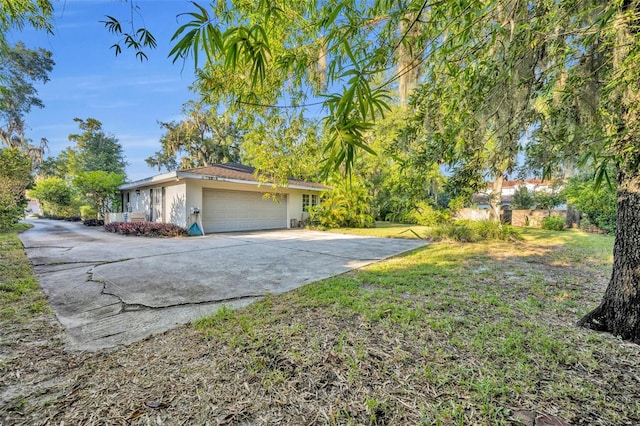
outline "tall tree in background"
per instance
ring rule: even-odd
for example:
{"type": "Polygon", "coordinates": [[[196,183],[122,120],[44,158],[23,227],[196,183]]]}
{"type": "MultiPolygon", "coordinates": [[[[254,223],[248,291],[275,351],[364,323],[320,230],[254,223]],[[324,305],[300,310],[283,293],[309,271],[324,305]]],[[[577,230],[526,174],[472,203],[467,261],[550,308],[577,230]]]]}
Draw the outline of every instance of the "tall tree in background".
{"type": "Polygon", "coordinates": [[[287,185],[289,177],[314,181],[318,179],[318,164],[321,160],[320,145],[320,133],[318,123],[304,118],[302,114],[294,112],[271,111],[264,111],[260,120],[255,120],[251,128],[247,130],[242,147],[243,162],[254,167],[263,174],[258,173],[258,178],[280,185],[287,185]]]}
{"type": "Polygon", "coordinates": [[[75,160],[77,169],[74,174],[81,172],[102,171],[116,173],[124,175],[126,164],[123,154],[122,146],[114,136],[106,134],[102,128],[102,123],[94,118],[88,118],[85,120],[78,118],[74,118],[82,133],[69,135],[69,140],[76,143],[76,147],[75,160]]]}
{"type": "Polygon", "coordinates": [[[24,134],[25,126],[25,117],[33,107],[44,108],[42,101],[38,98],[34,84],[38,82],[45,83],[49,80],[48,74],[53,69],[54,63],[51,52],[41,49],[35,50],[27,49],[22,43],[18,43],[13,47],[6,46],[1,52],[0,57],[0,143],[10,148],[18,148],[27,153],[37,162],[42,160],[43,152],[46,147],[46,139],[42,139],[39,145],[32,145],[30,140],[26,139],[24,134]]]}
{"type": "Polygon", "coordinates": [[[118,201],[118,188],[125,180],[125,162],[121,146],[115,137],[105,134],[101,122],[93,118],[83,119],[76,118],[81,133],[69,135],[69,140],[75,142],[75,147],[68,147],[56,157],[46,159],[37,169],[37,184],[30,194],[44,203],[45,213],[59,215],[78,215],[78,210],[83,205],[89,206],[101,218],[115,207],[118,201]]]}
{"type": "Polygon", "coordinates": [[[464,14],[441,23],[443,45],[432,53],[425,70],[425,81],[416,91],[412,104],[416,113],[412,120],[413,132],[407,132],[410,138],[417,138],[421,153],[420,158],[428,163],[439,162],[450,166],[454,176],[452,180],[479,191],[486,178],[493,182],[489,199],[491,219],[499,221],[501,214],[502,184],[506,176],[514,171],[521,148],[520,141],[531,125],[533,117],[533,101],[541,84],[539,77],[549,42],[535,35],[546,28],[545,5],[541,3],[514,2],[504,1],[489,5],[476,16],[474,25],[470,25],[464,14]],[[461,43],[457,47],[448,43],[461,43]]]}
{"type": "Polygon", "coordinates": [[[73,179],[73,185],[77,188],[83,199],[87,204],[97,212],[97,217],[100,219],[104,218],[107,213],[114,210],[115,205],[118,201],[119,195],[118,187],[125,182],[123,174],[99,170],[86,172],[81,173],[73,179]]]}
{"type": "Polygon", "coordinates": [[[243,132],[228,114],[219,115],[215,110],[208,110],[193,102],[186,105],[184,112],[186,118],[178,123],[160,123],[166,132],[161,139],[161,151],[145,160],[149,166],[168,170],[183,169],[206,166],[226,162],[238,162],[240,158],[240,147],[243,136],[243,132]]]}

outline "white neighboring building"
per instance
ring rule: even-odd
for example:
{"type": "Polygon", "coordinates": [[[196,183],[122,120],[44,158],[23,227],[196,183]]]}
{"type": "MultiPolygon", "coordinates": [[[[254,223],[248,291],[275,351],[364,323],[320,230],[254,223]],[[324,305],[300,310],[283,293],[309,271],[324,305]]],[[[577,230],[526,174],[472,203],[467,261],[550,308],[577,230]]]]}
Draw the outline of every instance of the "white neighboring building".
{"type": "MultiPolygon", "coordinates": [[[[510,209],[514,193],[520,188],[525,186],[530,193],[540,192],[543,191],[549,193],[553,191],[552,185],[553,181],[533,178],[528,179],[516,180],[505,180],[503,183],[501,205],[502,209],[510,209]]],[[[488,183],[485,192],[478,193],[474,195],[473,202],[479,209],[489,209],[489,198],[492,192],[492,184],[488,183]]]]}

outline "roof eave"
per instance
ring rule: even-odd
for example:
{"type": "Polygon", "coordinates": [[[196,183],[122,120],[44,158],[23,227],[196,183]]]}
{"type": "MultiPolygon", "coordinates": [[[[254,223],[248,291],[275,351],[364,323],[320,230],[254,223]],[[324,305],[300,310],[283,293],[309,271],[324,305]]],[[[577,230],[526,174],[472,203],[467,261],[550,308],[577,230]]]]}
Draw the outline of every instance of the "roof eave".
{"type": "Polygon", "coordinates": [[[125,183],[117,188],[122,191],[131,189],[138,188],[168,181],[175,180],[179,177],[179,172],[173,171],[143,179],[125,183]]]}
{"type": "MultiPolygon", "coordinates": [[[[233,183],[257,186],[267,186],[274,187],[273,183],[267,182],[262,182],[255,180],[250,180],[236,179],[217,176],[200,174],[185,172],[178,172],[180,178],[186,178],[213,181],[233,183]]],[[[308,190],[321,192],[331,188],[319,188],[297,184],[291,184],[285,187],[276,185],[275,188],[287,188],[308,190]]]]}
{"type": "MultiPolygon", "coordinates": [[[[274,187],[272,183],[253,180],[236,179],[217,176],[179,171],[174,171],[135,181],[126,183],[118,187],[119,190],[123,191],[175,180],[188,179],[224,182],[256,186],[269,186],[274,187]]],[[[276,185],[275,189],[284,188],[296,189],[320,192],[330,189],[329,187],[324,187],[320,188],[299,183],[294,183],[285,187],[276,185]]]]}

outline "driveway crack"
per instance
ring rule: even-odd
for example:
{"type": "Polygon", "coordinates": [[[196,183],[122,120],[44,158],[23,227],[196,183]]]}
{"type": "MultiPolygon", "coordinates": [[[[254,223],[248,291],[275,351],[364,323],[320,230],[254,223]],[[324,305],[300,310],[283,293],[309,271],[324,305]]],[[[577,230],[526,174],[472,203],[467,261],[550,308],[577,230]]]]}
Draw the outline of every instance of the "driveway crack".
{"type": "Polygon", "coordinates": [[[107,286],[108,282],[98,279],[94,279],[94,273],[93,268],[88,271],[89,277],[88,281],[94,282],[102,284],[102,289],[100,293],[103,295],[114,297],[120,305],[121,307],[118,314],[137,311],[152,310],[158,311],[172,308],[196,306],[211,304],[219,304],[229,302],[233,302],[245,300],[261,298],[266,296],[268,292],[249,294],[219,299],[211,299],[194,302],[183,302],[159,306],[155,306],[138,303],[128,303],[118,294],[107,290],[107,286]]]}
{"type": "Polygon", "coordinates": [[[51,266],[66,265],[93,265],[97,266],[109,264],[122,262],[127,261],[132,259],[130,258],[123,258],[121,259],[112,260],[96,261],[89,260],[83,261],[75,261],[71,262],[65,261],[56,262],[40,263],[33,263],[33,267],[51,266]]]}
{"type": "Polygon", "coordinates": [[[184,302],[159,306],[153,306],[137,303],[128,303],[122,300],[122,298],[115,294],[103,291],[103,294],[113,296],[119,299],[122,306],[120,313],[127,312],[149,310],[153,310],[158,311],[171,308],[196,306],[212,304],[222,304],[228,302],[232,302],[251,299],[255,299],[265,297],[268,293],[260,294],[252,294],[221,299],[214,299],[195,302],[184,302]]]}

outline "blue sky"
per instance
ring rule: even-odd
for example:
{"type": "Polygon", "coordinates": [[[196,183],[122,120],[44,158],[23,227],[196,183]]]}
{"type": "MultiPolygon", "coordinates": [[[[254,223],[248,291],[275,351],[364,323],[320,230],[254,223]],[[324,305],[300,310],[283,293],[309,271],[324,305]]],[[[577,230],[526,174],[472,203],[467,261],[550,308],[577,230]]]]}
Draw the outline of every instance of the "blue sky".
{"type": "Polygon", "coordinates": [[[140,15],[134,14],[134,24],[146,26],[157,39],[158,47],[153,51],[146,50],[149,60],[141,63],[131,51],[124,50],[122,55],[116,57],[111,45],[118,41],[117,37],[109,33],[99,21],[110,15],[119,19],[125,32],[131,16],[130,4],[117,0],[100,1],[86,0],[61,0],[55,2],[55,35],[29,30],[11,34],[9,40],[14,43],[22,40],[29,49],[41,47],[53,52],[53,58],[56,63],[48,83],[36,86],[45,109],[35,108],[26,118],[27,136],[36,142],[45,136],[49,141],[50,155],[54,156],[71,144],[67,135],[80,131],[73,118],[95,118],[102,122],[104,131],[118,139],[123,148],[128,163],[127,174],[128,180],[136,180],[158,173],[146,165],[144,160],[160,148],[159,141],[162,131],[156,121],[180,120],[183,103],[198,97],[187,88],[194,82],[193,63],[173,63],[167,56],[171,48],[170,39],[179,24],[176,15],[194,9],[187,0],[137,0],[140,15]]]}

